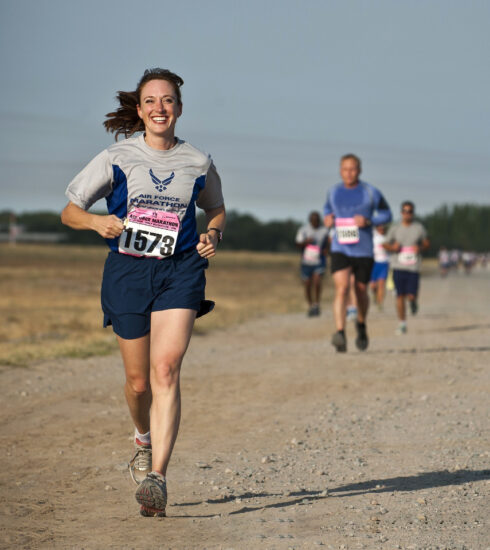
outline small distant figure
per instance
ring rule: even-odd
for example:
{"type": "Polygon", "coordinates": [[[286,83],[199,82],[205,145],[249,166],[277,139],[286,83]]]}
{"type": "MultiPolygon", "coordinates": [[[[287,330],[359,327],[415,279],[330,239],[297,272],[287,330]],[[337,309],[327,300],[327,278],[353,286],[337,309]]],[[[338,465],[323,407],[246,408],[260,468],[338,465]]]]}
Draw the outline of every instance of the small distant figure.
{"type": "Polygon", "coordinates": [[[438,259],[440,275],[443,279],[447,276],[451,267],[451,260],[449,252],[445,246],[441,246],[438,255],[438,259]]]}
{"type": "Polygon", "coordinates": [[[387,230],[386,225],[377,225],[373,233],[374,264],[371,274],[370,286],[373,294],[374,301],[377,306],[379,311],[383,310],[384,301],[386,290],[386,281],[388,277],[389,269],[389,256],[387,251],[383,245],[387,242],[386,233],[387,230]]]}
{"type": "Polygon", "coordinates": [[[463,265],[464,271],[466,275],[470,275],[474,266],[476,262],[476,254],[473,252],[467,251],[463,251],[461,258],[463,265]]]}
{"type": "Polygon", "coordinates": [[[393,271],[393,276],[396,293],[396,304],[399,324],[395,334],[400,335],[407,333],[406,312],[405,303],[407,299],[413,316],[418,312],[418,303],[419,277],[421,265],[421,252],[428,249],[430,245],[426,230],[422,224],[414,220],[415,207],[412,201],[406,201],[402,203],[401,210],[402,219],[400,223],[392,225],[387,234],[387,242],[383,245],[385,249],[392,253],[390,260],[393,271]]]}
{"type": "Polygon", "coordinates": [[[451,269],[455,271],[458,271],[461,258],[461,254],[459,250],[455,249],[450,252],[450,259],[451,269]]]}
{"type": "Polygon", "coordinates": [[[304,284],[306,298],[308,305],[308,309],[307,316],[312,317],[320,315],[320,306],[323,278],[326,268],[326,258],[328,251],[328,230],[323,224],[319,213],[314,211],[309,214],[309,222],[301,227],[297,232],[296,241],[297,246],[302,250],[301,273],[301,277],[304,284]]]}

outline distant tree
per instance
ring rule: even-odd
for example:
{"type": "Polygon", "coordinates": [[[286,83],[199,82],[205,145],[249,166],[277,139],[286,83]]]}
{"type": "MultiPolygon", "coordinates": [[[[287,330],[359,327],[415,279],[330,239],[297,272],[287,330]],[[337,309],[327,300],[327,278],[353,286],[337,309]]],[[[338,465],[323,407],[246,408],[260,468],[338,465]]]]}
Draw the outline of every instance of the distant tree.
{"type": "Polygon", "coordinates": [[[432,213],[420,219],[427,229],[431,240],[431,247],[428,254],[436,254],[440,246],[483,252],[490,250],[490,205],[465,204],[451,206],[443,205],[432,213]]]}

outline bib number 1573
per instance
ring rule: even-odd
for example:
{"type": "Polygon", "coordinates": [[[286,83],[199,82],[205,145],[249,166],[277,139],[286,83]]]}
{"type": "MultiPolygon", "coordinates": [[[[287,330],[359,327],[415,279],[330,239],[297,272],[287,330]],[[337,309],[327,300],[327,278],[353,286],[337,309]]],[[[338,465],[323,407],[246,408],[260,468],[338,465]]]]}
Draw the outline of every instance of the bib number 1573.
{"type": "Polygon", "coordinates": [[[137,208],[130,212],[125,222],[125,228],[119,238],[119,252],[127,255],[154,257],[162,259],[170,256],[174,254],[180,224],[177,214],[147,209],[141,209],[137,208]]]}
{"type": "Polygon", "coordinates": [[[121,247],[127,251],[133,250],[141,255],[151,255],[167,257],[173,254],[174,247],[176,240],[174,236],[170,235],[164,235],[155,231],[149,231],[145,229],[137,229],[131,226],[126,228],[123,233],[124,237],[124,245],[121,247]]]}

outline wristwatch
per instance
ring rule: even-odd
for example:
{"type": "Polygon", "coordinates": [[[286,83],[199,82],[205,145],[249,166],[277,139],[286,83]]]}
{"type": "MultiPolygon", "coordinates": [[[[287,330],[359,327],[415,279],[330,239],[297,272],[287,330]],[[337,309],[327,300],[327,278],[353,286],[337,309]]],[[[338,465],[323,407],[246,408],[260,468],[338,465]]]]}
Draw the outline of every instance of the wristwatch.
{"type": "Polygon", "coordinates": [[[217,232],[218,239],[218,243],[220,243],[221,242],[223,238],[223,234],[221,230],[217,228],[211,227],[207,229],[207,233],[208,232],[212,230],[217,232]]]}

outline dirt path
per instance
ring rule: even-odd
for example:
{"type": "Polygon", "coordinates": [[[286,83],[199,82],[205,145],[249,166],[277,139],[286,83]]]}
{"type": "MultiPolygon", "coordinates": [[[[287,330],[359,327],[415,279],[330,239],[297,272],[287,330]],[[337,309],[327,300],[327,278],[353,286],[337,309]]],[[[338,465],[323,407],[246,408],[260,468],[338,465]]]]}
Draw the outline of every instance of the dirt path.
{"type": "Polygon", "coordinates": [[[119,357],[48,362],[25,368],[6,368],[1,371],[2,399],[1,548],[276,549],[344,548],[485,549],[490,547],[488,518],[490,483],[489,407],[490,319],[489,302],[490,274],[479,272],[470,277],[424,278],[419,316],[409,319],[409,333],[402,337],[394,337],[393,297],[388,297],[385,314],[372,311],[369,327],[371,345],[365,354],[353,350],[353,328],[349,326],[350,353],[336,355],[330,345],[331,315],[326,311],[320,319],[307,319],[301,314],[265,318],[207,336],[195,336],[183,367],[183,423],[169,472],[168,519],[140,519],[126,465],[131,453],[131,427],[122,393],[123,375],[119,357]]]}

